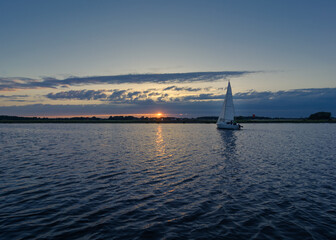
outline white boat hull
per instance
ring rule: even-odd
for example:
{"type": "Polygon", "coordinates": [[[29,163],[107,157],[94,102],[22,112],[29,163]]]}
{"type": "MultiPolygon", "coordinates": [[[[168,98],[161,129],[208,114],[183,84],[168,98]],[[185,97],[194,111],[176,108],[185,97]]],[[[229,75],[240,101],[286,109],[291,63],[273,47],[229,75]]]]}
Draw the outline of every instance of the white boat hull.
{"type": "Polygon", "coordinates": [[[235,124],[228,124],[224,122],[219,122],[221,123],[217,123],[217,128],[222,129],[235,130],[239,130],[241,127],[241,125],[237,124],[233,125],[235,124]]]}

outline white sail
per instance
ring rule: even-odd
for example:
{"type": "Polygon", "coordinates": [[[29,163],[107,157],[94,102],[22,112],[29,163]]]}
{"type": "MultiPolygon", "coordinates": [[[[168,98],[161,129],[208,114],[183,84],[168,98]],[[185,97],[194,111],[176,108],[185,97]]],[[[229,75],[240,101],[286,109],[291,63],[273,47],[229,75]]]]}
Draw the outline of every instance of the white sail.
{"type": "Polygon", "coordinates": [[[221,112],[217,121],[217,123],[224,122],[224,123],[234,121],[234,117],[235,113],[234,109],[232,93],[230,82],[228,82],[228,85],[226,94],[223,106],[221,112]]]}

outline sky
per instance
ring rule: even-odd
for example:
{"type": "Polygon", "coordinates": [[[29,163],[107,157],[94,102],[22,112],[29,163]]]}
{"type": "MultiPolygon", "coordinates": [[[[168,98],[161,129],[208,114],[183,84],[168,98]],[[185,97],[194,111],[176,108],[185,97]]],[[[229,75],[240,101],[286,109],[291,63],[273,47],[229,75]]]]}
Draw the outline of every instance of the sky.
{"type": "Polygon", "coordinates": [[[0,115],[33,116],[99,116],[122,115],[152,115],[160,112],[167,116],[192,117],[218,115],[224,98],[227,82],[231,82],[236,115],[278,117],[307,117],[314,112],[327,111],[336,117],[336,0],[281,0],[232,1],[220,0],[113,0],[88,1],[84,0],[29,0],[0,0],[0,115]]]}

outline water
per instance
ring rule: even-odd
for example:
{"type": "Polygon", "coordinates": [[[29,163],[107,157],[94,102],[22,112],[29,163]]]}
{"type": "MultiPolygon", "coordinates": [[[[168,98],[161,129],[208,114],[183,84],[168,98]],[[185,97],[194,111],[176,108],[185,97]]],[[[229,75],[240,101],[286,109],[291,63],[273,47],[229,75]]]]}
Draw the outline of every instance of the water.
{"type": "Polygon", "coordinates": [[[336,124],[245,124],[243,131],[229,131],[217,130],[214,124],[0,124],[0,239],[336,239],[336,233],[336,124]]]}

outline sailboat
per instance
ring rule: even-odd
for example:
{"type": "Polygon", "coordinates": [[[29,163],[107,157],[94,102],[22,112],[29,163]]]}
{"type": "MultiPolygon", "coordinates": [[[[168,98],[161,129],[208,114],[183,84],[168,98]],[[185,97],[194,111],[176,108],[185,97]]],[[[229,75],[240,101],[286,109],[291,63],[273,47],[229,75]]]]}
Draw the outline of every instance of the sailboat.
{"type": "Polygon", "coordinates": [[[238,130],[242,127],[241,125],[236,123],[234,120],[235,111],[234,110],[233,100],[231,86],[229,81],[226,94],[221,112],[217,121],[217,126],[219,129],[223,129],[238,130]]]}

